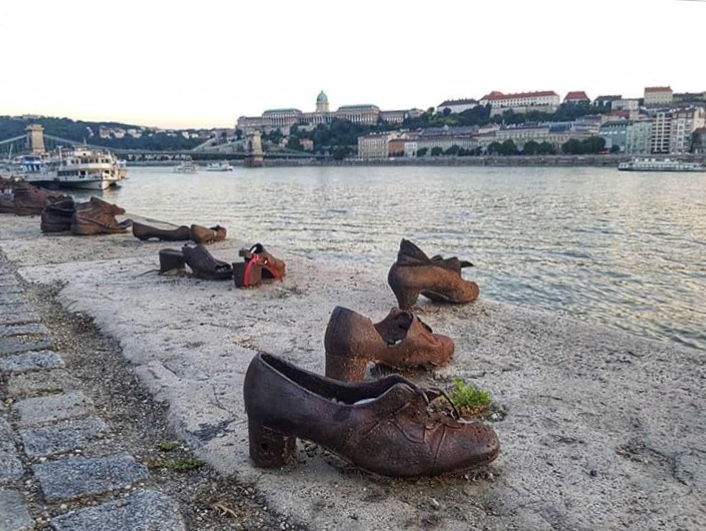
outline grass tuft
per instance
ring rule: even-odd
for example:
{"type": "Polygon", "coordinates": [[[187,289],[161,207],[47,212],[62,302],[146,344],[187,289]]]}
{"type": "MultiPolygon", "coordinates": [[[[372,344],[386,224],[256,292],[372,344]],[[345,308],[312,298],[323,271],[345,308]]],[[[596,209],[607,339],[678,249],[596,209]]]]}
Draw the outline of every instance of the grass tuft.
{"type": "Polygon", "coordinates": [[[462,416],[475,416],[481,413],[491,405],[492,399],[488,392],[477,388],[461,379],[455,379],[453,383],[454,389],[450,397],[456,407],[462,416]]]}
{"type": "Polygon", "coordinates": [[[156,448],[161,451],[165,452],[169,452],[174,450],[175,449],[179,446],[179,442],[167,441],[161,441],[156,444],[156,448]]]}
{"type": "Polygon", "coordinates": [[[206,464],[203,460],[195,458],[178,458],[173,460],[166,463],[166,467],[174,471],[179,472],[186,472],[198,469],[202,467],[206,464]]]}

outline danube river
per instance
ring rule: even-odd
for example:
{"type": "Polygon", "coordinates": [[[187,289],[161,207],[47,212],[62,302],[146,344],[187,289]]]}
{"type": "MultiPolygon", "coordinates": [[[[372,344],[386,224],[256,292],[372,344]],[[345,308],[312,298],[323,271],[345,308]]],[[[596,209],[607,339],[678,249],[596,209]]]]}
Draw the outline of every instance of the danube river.
{"type": "Polygon", "coordinates": [[[628,173],[606,168],[366,167],[315,167],[242,169],[226,173],[175,174],[168,168],[130,168],[129,178],[119,189],[103,192],[103,197],[135,213],[177,224],[223,224],[234,238],[321,260],[354,262],[384,276],[395,258],[400,239],[406,237],[430,254],[456,255],[476,264],[463,275],[480,283],[482,298],[544,309],[630,331],[636,334],[706,350],[706,174],[628,173]]]}

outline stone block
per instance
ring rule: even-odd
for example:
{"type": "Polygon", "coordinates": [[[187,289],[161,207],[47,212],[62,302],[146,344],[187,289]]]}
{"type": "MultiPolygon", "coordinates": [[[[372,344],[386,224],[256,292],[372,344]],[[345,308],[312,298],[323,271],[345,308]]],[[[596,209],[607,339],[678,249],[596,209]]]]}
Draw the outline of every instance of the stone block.
{"type": "Polygon", "coordinates": [[[4,306],[0,312],[0,325],[8,325],[35,322],[39,322],[39,317],[37,313],[28,308],[16,310],[9,310],[4,306]]]}
{"type": "Polygon", "coordinates": [[[11,441],[13,438],[13,431],[11,427],[7,421],[2,417],[0,417],[0,442],[5,441],[11,441]]]}
{"type": "Polygon", "coordinates": [[[37,352],[28,352],[4,357],[0,357],[0,373],[6,372],[13,373],[21,373],[34,370],[64,368],[64,361],[54,352],[50,351],[39,351],[37,352]]]}
{"type": "Polygon", "coordinates": [[[32,372],[11,375],[7,383],[7,392],[10,397],[17,398],[31,397],[49,393],[65,392],[78,388],[78,380],[63,369],[55,369],[55,370],[32,372]]]}
{"type": "Polygon", "coordinates": [[[22,463],[18,458],[15,446],[12,442],[0,442],[0,484],[7,481],[15,481],[20,479],[24,474],[24,468],[22,463]]]}
{"type": "Polygon", "coordinates": [[[9,304],[14,304],[23,303],[25,299],[24,293],[18,292],[11,292],[3,290],[0,290],[0,305],[9,304]]]}
{"type": "Polygon", "coordinates": [[[109,529],[113,531],[149,531],[155,529],[166,531],[183,531],[185,526],[175,501],[163,493],[149,490],[141,490],[133,493],[127,498],[105,503],[99,506],[82,509],[52,519],[51,523],[54,530],[59,531],[101,531],[109,529]]]}
{"type": "Polygon", "coordinates": [[[28,512],[24,499],[20,492],[9,490],[0,490],[0,531],[29,531],[34,529],[34,522],[28,512]]]}
{"type": "Polygon", "coordinates": [[[128,455],[118,455],[98,458],[70,457],[36,464],[32,466],[36,477],[40,484],[46,501],[52,502],[76,499],[84,496],[104,493],[119,489],[146,477],[147,469],[142,465],[136,462],[134,458],[128,455]]]}
{"type": "Polygon", "coordinates": [[[39,323],[30,323],[28,324],[0,325],[0,338],[23,335],[44,336],[49,336],[50,334],[49,330],[43,325],[39,323]]]}
{"type": "Polygon", "coordinates": [[[81,448],[96,440],[108,430],[108,426],[99,418],[88,418],[87,419],[67,420],[47,426],[29,429],[24,429],[19,431],[24,446],[24,450],[27,456],[32,457],[45,456],[81,448]]]}
{"type": "Polygon", "coordinates": [[[49,339],[33,339],[9,337],[0,337],[0,356],[14,354],[23,352],[41,350],[53,348],[53,340],[49,339]]]}
{"type": "Polygon", "coordinates": [[[90,399],[80,392],[76,391],[68,393],[24,399],[14,404],[13,409],[19,416],[18,424],[21,428],[57,421],[87,416],[93,410],[93,405],[90,399]]]}

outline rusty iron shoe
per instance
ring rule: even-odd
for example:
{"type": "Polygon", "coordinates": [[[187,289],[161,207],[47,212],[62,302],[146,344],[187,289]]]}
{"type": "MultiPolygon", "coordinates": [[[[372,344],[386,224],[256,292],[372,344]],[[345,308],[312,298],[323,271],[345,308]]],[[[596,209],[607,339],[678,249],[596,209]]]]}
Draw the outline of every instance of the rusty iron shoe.
{"type": "Polygon", "coordinates": [[[59,192],[41,189],[25,182],[19,182],[14,185],[13,190],[13,206],[15,215],[20,216],[26,216],[41,215],[45,207],[52,202],[65,199],[69,197],[59,192]]]}
{"type": "Polygon", "coordinates": [[[346,383],[327,378],[299,368],[273,355],[259,353],[251,361],[244,380],[244,401],[248,419],[250,457],[258,467],[282,467],[295,450],[296,437],[310,441],[365,471],[389,477],[418,477],[461,473],[475,467],[492,462],[499,453],[499,441],[492,428],[479,421],[467,423],[460,421],[456,415],[431,409],[430,402],[444,394],[437,390],[423,389],[398,375],[363,383],[346,383]]]}
{"type": "Polygon", "coordinates": [[[471,302],[477,299],[479,295],[479,287],[475,282],[464,280],[461,274],[463,268],[473,266],[469,261],[462,261],[455,257],[445,259],[438,255],[430,258],[414,244],[406,239],[402,239],[396,262],[391,267],[388,274],[388,282],[394,293],[401,309],[408,309],[414,306],[420,294],[436,302],[455,303],[459,304],[471,302]]]}
{"type": "Polygon", "coordinates": [[[191,239],[191,232],[190,228],[186,226],[182,226],[172,229],[162,229],[145,224],[133,221],[132,226],[132,232],[134,236],[142,241],[145,241],[154,238],[163,241],[187,241],[191,239]]]}
{"type": "Polygon", "coordinates": [[[244,258],[244,263],[234,263],[234,277],[236,287],[250,287],[257,286],[264,279],[276,279],[282,282],[286,272],[286,265],[284,261],[276,258],[266,251],[262,244],[257,243],[248,249],[241,249],[238,255],[244,258]]]}
{"type": "Polygon", "coordinates": [[[72,218],[75,211],[75,204],[73,198],[69,197],[65,199],[56,201],[47,205],[42,212],[41,217],[40,228],[43,233],[54,233],[70,231],[71,227],[72,218]]]}
{"type": "Polygon", "coordinates": [[[227,280],[232,278],[233,272],[231,265],[226,262],[217,259],[202,245],[200,244],[193,247],[186,245],[182,248],[183,256],[186,264],[191,268],[194,277],[209,280],[227,280]]]}
{"type": "Polygon", "coordinates": [[[72,217],[71,226],[71,232],[76,235],[90,235],[123,233],[128,231],[132,223],[130,219],[118,222],[115,216],[125,214],[125,209],[93,196],[89,201],[75,204],[75,211],[72,217]]]}
{"type": "Polygon", "coordinates": [[[199,244],[218,242],[225,240],[227,233],[226,228],[219,225],[209,228],[194,224],[192,224],[190,228],[190,239],[196,243],[199,244]]]}
{"type": "Polygon", "coordinates": [[[395,368],[424,367],[429,369],[446,363],[454,353],[454,341],[449,337],[433,333],[431,329],[411,312],[392,308],[386,318],[375,324],[368,318],[349,309],[337,306],[333,311],[326,330],[324,342],[326,354],[326,377],[344,381],[359,381],[363,379],[368,362],[375,362],[395,368]]]}

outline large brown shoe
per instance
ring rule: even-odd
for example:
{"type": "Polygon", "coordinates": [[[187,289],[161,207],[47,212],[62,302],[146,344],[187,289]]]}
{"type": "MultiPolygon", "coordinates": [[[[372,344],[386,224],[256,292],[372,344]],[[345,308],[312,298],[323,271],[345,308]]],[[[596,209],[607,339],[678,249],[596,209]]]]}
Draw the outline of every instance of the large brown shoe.
{"type": "Polygon", "coordinates": [[[190,238],[193,241],[198,244],[218,242],[222,241],[226,239],[227,232],[226,228],[219,225],[209,228],[194,224],[192,224],[190,228],[191,233],[190,238]]]}
{"type": "Polygon", "coordinates": [[[336,307],[333,311],[326,330],[324,342],[326,353],[326,377],[345,381],[359,381],[363,379],[367,363],[371,361],[383,364],[394,368],[417,367],[433,368],[447,362],[454,353],[454,341],[446,336],[434,334],[430,328],[411,312],[393,308],[385,319],[375,324],[369,319],[346,308],[336,307]]]}
{"type": "Polygon", "coordinates": [[[191,239],[191,232],[190,228],[186,226],[182,226],[172,229],[162,229],[133,221],[132,226],[133,235],[142,241],[145,241],[153,238],[162,241],[187,241],[191,239]]]}
{"type": "Polygon", "coordinates": [[[90,235],[122,233],[127,232],[130,228],[132,221],[128,219],[119,223],[114,216],[124,214],[125,210],[119,206],[107,202],[96,197],[91,197],[89,201],[75,204],[75,211],[72,217],[71,228],[71,232],[76,235],[90,235]]]}
{"type": "Polygon", "coordinates": [[[42,212],[41,217],[40,228],[43,233],[54,233],[70,231],[72,222],[72,218],[75,211],[75,204],[73,198],[69,197],[65,199],[48,204],[42,212]]]}
{"type": "Polygon", "coordinates": [[[67,198],[67,197],[59,192],[40,189],[26,182],[19,182],[14,185],[13,190],[13,201],[14,213],[19,216],[27,216],[40,215],[46,206],[52,202],[67,198]]]}
{"type": "Polygon", "coordinates": [[[390,477],[417,477],[459,473],[494,460],[499,453],[499,442],[493,429],[480,422],[465,423],[450,414],[430,409],[429,403],[442,395],[439,391],[423,389],[398,375],[366,383],[342,383],[301,369],[272,355],[262,353],[256,355],[251,362],[244,381],[244,399],[248,420],[250,457],[258,467],[282,467],[294,451],[297,437],[313,442],[363,470],[390,477]]]}
{"type": "Polygon", "coordinates": [[[430,258],[414,244],[408,240],[402,239],[396,262],[392,266],[388,274],[388,282],[394,293],[401,309],[408,309],[413,306],[421,294],[435,302],[458,303],[467,303],[476,300],[479,294],[479,288],[476,283],[462,278],[461,272],[463,268],[473,266],[470,262],[462,261],[455,257],[446,259],[438,255],[430,258]]]}

